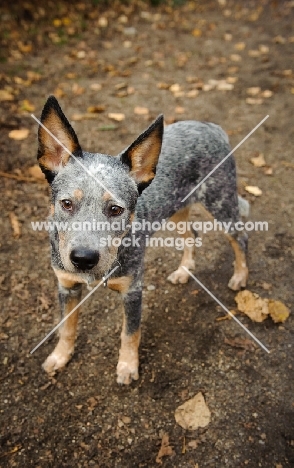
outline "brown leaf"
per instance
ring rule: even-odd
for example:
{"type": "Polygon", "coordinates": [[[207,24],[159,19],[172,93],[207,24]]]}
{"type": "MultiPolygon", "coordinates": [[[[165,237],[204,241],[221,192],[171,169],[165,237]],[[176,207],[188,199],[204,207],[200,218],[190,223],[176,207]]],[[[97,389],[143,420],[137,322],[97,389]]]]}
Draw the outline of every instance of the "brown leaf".
{"type": "Polygon", "coordinates": [[[158,454],[156,458],[156,463],[162,464],[162,457],[166,456],[170,456],[174,454],[174,452],[172,448],[173,447],[169,445],[169,435],[166,433],[164,433],[162,437],[161,446],[159,450],[158,454]]]}
{"type": "Polygon", "coordinates": [[[237,338],[226,338],[224,339],[224,343],[232,347],[237,348],[253,351],[256,349],[256,345],[255,344],[252,340],[245,338],[235,337],[237,338]]]}
{"type": "Polygon", "coordinates": [[[8,133],[9,138],[16,140],[22,140],[27,138],[29,134],[29,129],[27,129],[23,128],[24,129],[13,130],[8,133]]]}
{"type": "Polygon", "coordinates": [[[200,291],[196,289],[194,290],[193,290],[189,293],[192,295],[197,295],[199,292],[200,291]]]}
{"type": "Polygon", "coordinates": [[[103,105],[97,105],[95,106],[91,106],[87,108],[87,112],[92,113],[101,113],[105,111],[106,107],[103,105]]]}

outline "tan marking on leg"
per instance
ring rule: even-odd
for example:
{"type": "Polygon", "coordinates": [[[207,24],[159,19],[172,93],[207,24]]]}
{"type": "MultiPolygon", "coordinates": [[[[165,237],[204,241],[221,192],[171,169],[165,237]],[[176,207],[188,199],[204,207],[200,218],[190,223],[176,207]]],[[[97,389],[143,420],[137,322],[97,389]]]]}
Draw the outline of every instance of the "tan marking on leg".
{"type": "Polygon", "coordinates": [[[53,204],[51,204],[50,207],[50,215],[53,216],[55,212],[55,209],[53,204]]]}
{"type": "MultiPolygon", "coordinates": [[[[193,270],[195,267],[194,253],[195,251],[195,242],[193,246],[184,245],[183,254],[180,264],[177,270],[176,270],[169,275],[167,279],[174,284],[181,283],[187,283],[190,277],[189,273],[188,273],[181,267],[184,266],[189,270],[193,270]]],[[[182,208],[171,217],[170,220],[176,223],[181,222],[187,222],[187,229],[185,233],[181,235],[184,238],[185,242],[187,238],[192,238],[194,242],[194,237],[190,229],[190,225],[188,225],[189,215],[190,215],[191,205],[182,208]]]]}
{"type": "Polygon", "coordinates": [[[73,194],[76,199],[80,201],[83,198],[84,194],[82,190],[80,189],[76,189],[73,193],[73,194]]]}
{"type": "Polygon", "coordinates": [[[132,213],[131,212],[130,219],[130,223],[132,223],[134,219],[134,215],[136,214],[132,213]]]}
{"type": "Polygon", "coordinates": [[[117,291],[123,294],[125,294],[128,290],[130,286],[132,279],[132,277],[124,276],[125,277],[115,278],[109,278],[107,284],[107,285],[109,289],[117,291]]]}
{"type": "Polygon", "coordinates": [[[248,269],[246,263],[246,259],[245,254],[242,250],[238,242],[230,235],[226,234],[226,238],[227,237],[234,251],[235,256],[234,269],[234,273],[228,284],[231,289],[235,291],[240,289],[241,287],[245,287],[247,282],[248,274],[248,269]]]}
{"type": "Polygon", "coordinates": [[[74,309],[80,300],[76,297],[71,297],[67,299],[64,312],[64,316],[70,315],[60,327],[59,330],[59,340],[54,350],[48,357],[43,364],[44,370],[50,375],[54,375],[56,371],[62,369],[69,361],[73,353],[76,336],[78,317],[79,308],[71,314],[69,313],[74,309]]]}
{"type": "Polygon", "coordinates": [[[119,353],[119,358],[117,366],[117,382],[121,384],[130,384],[132,380],[138,380],[139,376],[138,370],[139,364],[139,356],[138,352],[140,341],[141,335],[141,331],[139,330],[131,335],[126,334],[126,330],[125,315],[123,321],[123,326],[121,336],[121,347],[119,353]]]}
{"type": "Polygon", "coordinates": [[[75,273],[73,273],[67,272],[63,270],[59,270],[54,268],[54,271],[58,279],[58,280],[64,287],[69,288],[74,284],[79,283],[87,283],[87,281],[79,275],[75,273]],[[65,285],[68,284],[69,286],[65,285]]]}

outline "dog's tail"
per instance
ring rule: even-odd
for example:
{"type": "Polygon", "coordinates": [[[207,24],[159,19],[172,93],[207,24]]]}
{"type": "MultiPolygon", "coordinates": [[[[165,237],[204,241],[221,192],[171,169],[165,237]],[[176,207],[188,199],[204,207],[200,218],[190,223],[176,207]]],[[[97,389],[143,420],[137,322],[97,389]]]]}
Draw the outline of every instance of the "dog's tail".
{"type": "Polygon", "coordinates": [[[238,200],[239,212],[241,217],[249,217],[250,209],[250,205],[248,201],[243,198],[239,195],[238,196],[238,200]]]}

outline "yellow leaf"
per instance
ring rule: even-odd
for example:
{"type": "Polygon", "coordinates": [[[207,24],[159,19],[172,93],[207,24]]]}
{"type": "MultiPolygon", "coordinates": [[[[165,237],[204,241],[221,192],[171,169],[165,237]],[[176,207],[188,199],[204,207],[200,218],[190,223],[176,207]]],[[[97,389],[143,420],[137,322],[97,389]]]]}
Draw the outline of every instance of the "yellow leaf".
{"type": "Polygon", "coordinates": [[[238,42],[240,43],[236,43],[234,47],[236,50],[241,51],[245,49],[246,45],[244,42],[238,42]]]}
{"type": "Polygon", "coordinates": [[[22,140],[27,138],[29,133],[29,129],[27,129],[23,128],[24,129],[13,130],[8,133],[9,138],[16,140],[22,140]]]}
{"type": "Polygon", "coordinates": [[[54,19],[53,22],[54,27],[60,27],[62,25],[62,21],[59,19],[54,19]]]}
{"type": "Polygon", "coordinates": [[[195,37],[201,37],[202,35],[202,31],[199,29],[197,28],[192,31],[192,35],[195,37]]]}
{"type": "Polygon", "coordinates": [[[234,297],[238,307],[238,310],[246,314],[251,320],[256,322],[260,322],[264,321],[267,317],[269,313],[268,306],[268,299],[262,299],[259,295],[252,292],[248,290],[243,290],[234,297]]]}
{"type": "Polygon", "coordinates": [[[290,310],[280,301],[273,300],[269,300],[269,314],[274,322],[277,323],[283,323],[288,318],[290,314],[290,310]]]}
{"type": "Polygon", "coordinates": [[[71,19],[67,17],[64,17],[62,20],[62,22],[64,26],[69,26],[71,23],[71,19]]]}
{"type": "Polygon", "coordinates": [[[23,111],[32,112],[35,110],[35,106],[26,99],[21,102],[21,107],[19,108],[23,111]]]}

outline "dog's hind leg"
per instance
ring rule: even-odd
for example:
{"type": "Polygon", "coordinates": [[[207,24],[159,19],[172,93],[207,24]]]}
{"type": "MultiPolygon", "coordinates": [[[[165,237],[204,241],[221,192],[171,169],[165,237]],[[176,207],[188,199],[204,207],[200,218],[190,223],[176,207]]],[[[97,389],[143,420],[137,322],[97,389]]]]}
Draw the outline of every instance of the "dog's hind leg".
{"type": "Polygon", "coordinates": [[[181,235],[184,240],[184,249],[182,258],[178,269],[173,272],[169,275],[167,279],[173,284],[182,283],[187,283],[190,277],[189,273],[188,273],[181,267],[184,266],[189,270],[194,270],[195,266],[194,254],[195,252],[195,236],[193,232],[192,232],[188,223],[190,216],[191,204],[181,209],[172,216],[169,220],[176,223],[181,222],[185,223],[185,232],[181,235]],[[189,245],[189,242],[186,242],[187,239],[193,239],[192,245],[189,245]]]}
{"type": "Polygon", "coordinates": [[[59,278],[59,300],[61,308],[61,312],[62,318],[70,314],[70,315],[59,328],[59,340],[53,352],[48,357],[43,364],[44,370],[50,375],[54,375],[56,371],[63,368],[68,362],[73,354],[78,320],[78,309],[71,314],[70,313],[79,303],[81,299],[82,288],[82,284],[77,283],[59,278]]]}

